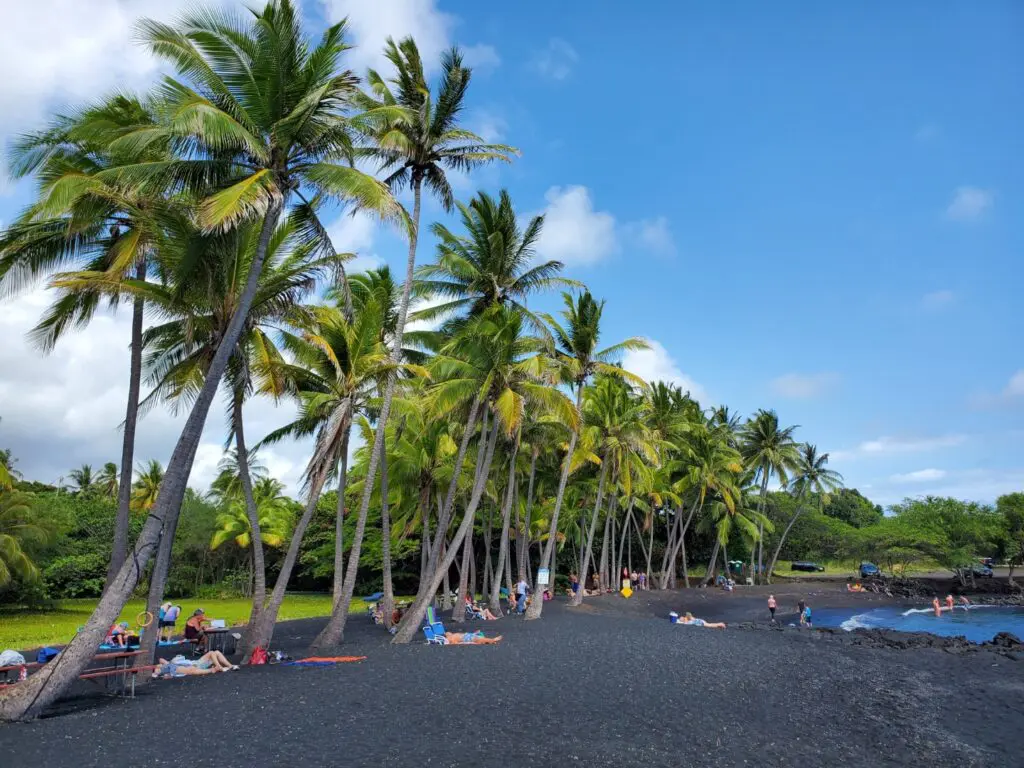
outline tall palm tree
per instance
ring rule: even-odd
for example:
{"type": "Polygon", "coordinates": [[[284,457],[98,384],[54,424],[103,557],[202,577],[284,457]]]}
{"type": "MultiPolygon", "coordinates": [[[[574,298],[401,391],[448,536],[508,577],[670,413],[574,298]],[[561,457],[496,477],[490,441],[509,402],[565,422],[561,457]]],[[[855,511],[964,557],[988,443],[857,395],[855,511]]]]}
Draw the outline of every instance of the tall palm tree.
{"type": "Polygon", "coordinates": [[[96,478],[93,473],[91,464],[84,464],[80,467],[69,471],[69,476],[74,485],[75,492],[79,494],[86,495],[94,489],[96,478]]]}
{"type": "MultiPolygon", "coordinates": [[[[517,150],[503,145],[487,144],[479,137],[458,125],[471,77],[471,68],[465,67],[459,50],[453,49],[442,56],[442,77],[435,95],[427,81],[418,49],[413,39],[408,37],[397,44],[389,37],[384,53],[396,70],[390,84],[372,69],[366,77],[373,95],[364,95],[360,102],[369,112],[400,108],[402,115],[397,119],[384,121],[368,132],[369,144],[361,150],[361,155],[379,160],[381,171],[387,174],[385,182],[393,191],[411,187],[414,202],[409,233],[409,247],[404,285],[392,342],[391,362],[398,367],[402,358],[403,340],[414,276],[424,183],[447,211],[452,209],[454,198],[445,170],[469,171],[483,164],[498,160],[508,161],[517,150]]],[[[357,519],[357,531],[366,519],[382,454],[396,381],[392,377],[385,385],[357,519]]],[[[342,600],[336,600],[331,620],[316,642],[320,645],[330,645],[341,641],[358,565],[350,556],[342,600]]]]}
{"type": "MultiPolygon", "coordinates": [[[[556,343],[556,353],[560,362],[562,381],[575,389],[577,414],[581,410],[583,390],[588,380],[596,373],[622,377],[644,386],[643,380],[610,361],[627,351],[647,349],[649,345],[642,339],[634,337],[600,350],[599,345],[601,330],[600,324],[605,301],[596,301],[587,290],[576,296],[563,292],[563,302],[566,308],[562,311],[563,323],[548,315],[543,316],[551,327],[556,343]]],[[[548,537],[540,556],[538,571],[550,569],[561,509],[571,465],[579,435],[575,428],[570,436],[568,447],[562,463],[562,469],[551,518],[548,537]]],[[[533,600],[525,618],[535,619],[540,617],[543,605],[543,600],[533,600]]]]}
{"type": "Polygon", "coordinates": [[[466,316],[476,316],[495,304],[506,304],[522,312],[535,328],[545,333],[543,323],[526,307],[526,299],[533,293],[553,287],[582,287],[578,282],[559,276],[564,264],[555,260],[534,264],[535,247],[543,226],[543,216],[534,216],[522,230],[507,190],[502,190],[498,200],[481,191],[468,205],[457,204],[465,235],[455,235],[443,223],[435,223],[431,229],[438,240],[436,263],[422,266],[418,269],[415,290],[422,295],[447,299],[444,303],[416,312],[413,319],[429,320],[465,311],[466,316]]]}
{"type": "MultiPolygon", "coordinates": [[[[291,198],[305,202],[306,193],[339,199],[395,219],[401,210],[385,186],[351,166],[353,117],[348,111],[356,91],[356,78],[338,65],[345,48],[344,23],[329,27],[317,45],[308,43],[293,0],[270,0],[262,10],[254,10],[245,18],[203,9],[173,25],[143,20],[141,35],[151,50],[177,70],[179,78],[165,77],[159,91],[159,124],[121,136],[121,146],[140,146],[167,139],[178,153],[170,162],[125,163],[96,175],[131,185],[153,185],[162,189],[187,190],[202,199],[195,218],[205,231],[227,230],[244,221],[261,221],[259,240],[248,280],[168,464],[164,487],[137,540],[134,554],[111,582],[91,619],[63,652],[61,665],[46,667],[0,701],[0,720],[22,719],[39,713],[76,679],[131,594],[165,527],[174,528],[207,414],[236,345],[252,301],[270,240],[291,198]]],[[[378,116],[358,117],[368,125],[378,116]]]]}
{"type": "Polygon", "coordinates": [[[100,495],[106,498],[114,500],[118,499],[119,493],[118,467],[116,463],[112,462],[106,462],[101,471],[96,475],[95,486],[100,495]]]}
{"type": "Polygon", "coordinates": [[[30,582],[39,578],[39,570],[24,549],[24,545],[31,543],[46,543],[51,538],[52,530],[32,519],[29,494],[14,491],[0,490],[0,588],[7,586],[15,577],[24,582],[30,582]]]}
{"type": "Polygon", "coordinates": [[[816,495],[819,512],[829,502],[831,493],[843,487],[843,479],[841,474],[827,467],[829,457],[828,453],[819,454],[816,446],[811,444],[801,444],[798,462],[793,471],[793,477],[790,483],[790,490],[796,496],[796,508],[779,541],[766,574],[769,583],[776,563],[787,536],[804,509],[803,502],[810,495],[816,495]]]}
{"type": "MultiPolygon", "coordinates": [[[[760,515],[764,514],[768,484],[773,475],[784,487],[788,482],[789,474],[797,468],[799,460],[799,444],[792,438],[797,426],[781,427],[776,411],[761,409],[740,430],[740,449],[747,467],[755,472],[755,479],[760,483],[760,493],[756,512],[760,515]]],[[[763,574],[763,523],[758,531],[756,580],[760,580],[763,574]]]]}
{"type": "MultiPolygon", "coordinates": [[[[156,122],[155,104],[131,96],[119,95],[71,114],[58,117],[47,130],[21,137],[14,145],[12,171],[16,178],[34,174],[38,180],[38,198],[0,238],[0,292],[21,290],[40,277],[64,269],[87,269],[103,273],[111,282],[132,279],[143,282],[162,251],[167,224],[181,221],[180,202],[164,195],[159,185],[124,184],[112,173],[121,164],[166,161],[170,156],[169,141],[159,140],[141,144],[121,141],[127,134],[152,129],[156,122]]],[[[88,325],[100,304],[100,295],[89,286],[58,288],[57,299],[30,334],[38,346],[48,353],[68,331],[88,325]]],[[[123,432],[120,475],[129,478],[133,469],[135,435],[139,408],[144,300],[136,295],[132,303],[128,397],[123,432]]],[[[130,496],[129,482],[117,489],[118,506],[112,551],[106,579],[108,586],[127,557],[130,496]]],[[[107,295],[111,307],[118,306],[118,295],[107,295]]]]}

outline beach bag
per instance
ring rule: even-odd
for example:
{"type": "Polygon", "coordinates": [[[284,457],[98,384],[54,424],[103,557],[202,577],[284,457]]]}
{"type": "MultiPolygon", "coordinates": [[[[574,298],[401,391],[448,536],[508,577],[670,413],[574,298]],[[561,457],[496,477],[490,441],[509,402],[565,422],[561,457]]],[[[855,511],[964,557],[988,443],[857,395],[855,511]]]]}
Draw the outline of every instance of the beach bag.
{"type": "Polygon", "coordinates": [[[266,650],[262,647],[255,647],[253,650],[249,660],[249,665],[263,665],[268,663],[268,655],[266,650]]]}
{"type": "Polygon", "coordinates": [[[38,650],[36,658],[37,663],[43,664],[47,663],[57,656],[60,650],[49,647],[43,647],[38,650]]]}

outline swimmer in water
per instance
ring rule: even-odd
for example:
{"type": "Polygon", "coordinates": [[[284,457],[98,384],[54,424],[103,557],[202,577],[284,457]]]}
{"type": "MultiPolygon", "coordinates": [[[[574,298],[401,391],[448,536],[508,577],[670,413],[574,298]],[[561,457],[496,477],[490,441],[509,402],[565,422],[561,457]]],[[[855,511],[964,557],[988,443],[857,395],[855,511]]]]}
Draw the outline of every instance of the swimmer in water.
{"type": "Polygon", "coordinates": [[[964,596],[960,596],[959,600],[962,607],[963,607],[966,612],[972,604],[969,599],[964,596]]]}
{"type": "Polygon", "coordinates": [[[954,607],[954,599],[952,595],[948,594],[945,599],[946,606],[951,613],[954,607]]]}
{"type": "Polygon", "coordinates": [[[936,617],[941,617],[941,606],[938,597],[934,597],[932,603],[934,611],[936,617]]]}

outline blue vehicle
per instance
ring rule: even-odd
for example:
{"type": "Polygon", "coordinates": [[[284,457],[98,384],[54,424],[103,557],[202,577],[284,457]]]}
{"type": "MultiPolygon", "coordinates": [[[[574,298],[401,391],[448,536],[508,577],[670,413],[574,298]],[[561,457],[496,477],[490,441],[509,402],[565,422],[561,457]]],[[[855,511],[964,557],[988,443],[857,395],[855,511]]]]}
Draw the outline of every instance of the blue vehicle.
{"type": "Polygon", "coordinates": [[[861,562],[859,569],[860,578],[872,578],[881,576],[880,569],[875,564],[868,562],[861,562]]]}
{"type": "Polygon", "coordinates": [[[987,565],[979,564],[975,564],[970,567],[974,577],[993,578],[994,574],[992,568],[987,565]]]}

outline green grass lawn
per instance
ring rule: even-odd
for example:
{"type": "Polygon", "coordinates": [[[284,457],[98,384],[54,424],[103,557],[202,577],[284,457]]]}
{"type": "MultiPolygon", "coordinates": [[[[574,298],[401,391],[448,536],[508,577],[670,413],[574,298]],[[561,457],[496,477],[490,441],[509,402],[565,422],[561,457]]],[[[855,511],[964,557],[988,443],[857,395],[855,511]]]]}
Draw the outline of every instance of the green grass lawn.
{"type": "MultiPolygon", "coordinates": [[[[79,628],[87,621],[98,601],[94,599],[61,600],[59,609],[37,611],[0,608],[0,650],[33,648],[43,645],[58,645],[68,643],[79,628]]],[[[229,626],[246,623],[252,602],[244,599],[183,599],[172,601],[182,606],[182,615],[178,621],[177,632],[183,632],[184,620],[197,608],[202,607],[210,619],[224,619],[229,626]]],[[[297,595],[286,595],[279,616],[280,620],[325,616],[330,614],[332,600],[330,595],[297,595]]],[[[134,627],[139,613],[145,610],[145,600],[131,600],[126,606],[118,621],[127,621],[134,627]]],[[[356,612],[364,610],[365,604],[358,598],[351,602],[351,611],[356,612]]]]}

